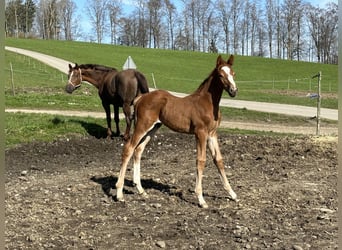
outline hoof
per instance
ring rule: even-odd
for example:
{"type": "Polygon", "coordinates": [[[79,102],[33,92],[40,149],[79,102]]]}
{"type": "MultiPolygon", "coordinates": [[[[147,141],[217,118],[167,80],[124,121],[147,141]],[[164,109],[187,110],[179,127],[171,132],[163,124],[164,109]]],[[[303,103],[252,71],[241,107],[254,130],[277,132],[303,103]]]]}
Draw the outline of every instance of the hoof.
{"type": "Polygon", "coordinates": [[[209,205],[208,207],[207,203],[202,203],[204,204],[199,204],[200,207],[204,209],[208,209],[209,205]]]}
{"type": "Polygon", "coordinates": [[[138,194],[142,196],[145,198],[148,198],[148,194],[144,191],[138,194]]]}
{"type": "Polygon", "coordinates": [[[237,201],[237,197],[236,193],[232,190],[233,191],[229,192],[230,197],[228,197],[232,200],[237,201]]]}
{"type": "Polygon", "coordinates": [[[125,202],[125,199],[122,197],[116,197],[116,200],[120,202],[125,202]]]}

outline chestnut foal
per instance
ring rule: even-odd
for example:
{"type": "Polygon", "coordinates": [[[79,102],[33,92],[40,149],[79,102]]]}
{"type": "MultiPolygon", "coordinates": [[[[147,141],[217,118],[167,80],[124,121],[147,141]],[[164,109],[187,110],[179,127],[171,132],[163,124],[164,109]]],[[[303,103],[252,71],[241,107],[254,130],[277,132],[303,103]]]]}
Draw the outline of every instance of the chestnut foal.
{"type": "Polygon", "coordinates": [[[135,99],[135,129],[133,134],[129,141],[125,144],[122,155],[121,168],[116,185],[117,191],[117,199],[124,202],[123,190],[125,174],[129,160],[133,155],[133,182],[135,183],[140,194],[147,195],[141,184],[140,177],[140,166],[141,156],[147,143],[162,124],[177,132],[194,134],[196,138],[197,152],[197,171],[195,192],[198,198],[200,207],[207,208],[208,206],[204,199],[202,192],[202,182],[203,172],[206,161],[206,146],[208,145],[215,164],[218,170],[225,190],[227,190],[231,199],[235,200],[237,196],[231,187],[228,181],[225,173],[223,159],[219,147],[216,131],[222,118],[219,109],[219,104],[223,91],[226,90],[231,97],[235,97],[238,89],[234,80],[235,73],[232,68],[234,57],[232,54],[226,63],[221,56],[218,56],[216,66],[212,72],[203,82],[194,93],[182,98],[177,97],[172,95],[166,91],[158,90],[143,95],[135,99]]]}

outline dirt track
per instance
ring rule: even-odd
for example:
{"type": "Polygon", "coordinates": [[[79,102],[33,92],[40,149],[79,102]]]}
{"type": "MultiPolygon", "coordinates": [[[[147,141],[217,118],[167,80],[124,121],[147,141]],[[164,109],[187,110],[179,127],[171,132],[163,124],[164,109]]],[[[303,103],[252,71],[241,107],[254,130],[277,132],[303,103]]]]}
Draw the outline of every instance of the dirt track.
{"type": "Polygon", "coordinates": [[[337,249],[337,143],[335,139],[322,141],[306,136],[290,137],[234,136],[220,133],[220,144],[226,165],[228,178],[239,198],[238,202],[227,200],[216,169],[212,163],[208,162],[203,182],[204,196],[209,206],[207,210],[199,208],[193,191],[195,183],[195,144],[193,136],[171,133],[158,133],[147,147],[142,160],[142,183],[149,195],[146,199],[138,195],[131,181],[131,171],[127,172],[125,190],[126,203],[115,202],[115,183],[119,168],[120,156],[123,144],[121,139],[108,140],[91,137],[60,139],[50,143],[32,143],[6,151],[6,236],[5,245],[7,249],[199,249],[337,249]]]}

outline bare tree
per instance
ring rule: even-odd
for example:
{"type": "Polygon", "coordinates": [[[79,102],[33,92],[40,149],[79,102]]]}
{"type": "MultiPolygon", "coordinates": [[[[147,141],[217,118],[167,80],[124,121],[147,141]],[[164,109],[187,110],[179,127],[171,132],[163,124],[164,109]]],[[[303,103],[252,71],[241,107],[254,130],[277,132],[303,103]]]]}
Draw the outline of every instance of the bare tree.
{"type": "Polygon", "coordinates": [[[106,24],[107,18],[106,20],[107,14],[106,15],[107,7],[107,0],[89,0],[88,3],[86,10],[89,16],[94,29],[96,33],[97,41],[98,43],[102,43],[103,38],[106,30],[106,24]]]}
{"type": "Polygon", "coordinates": [[[301,0],[285,0],[282,6],[282,11],[286,29],[286,36],[285,45],[287,52],[287,59],[293,60],[294,58],[294,54],[296,47],[296,38],[297,40],[297,46],[298,44],[298,40],[300,40],[300,35],[301,17],[302,7],[301,0]]]}
{"type": "Polygon", "coordinates": [[[136,18],[138,18],[138,27],[137,36],[136,45],[142,47],[146,47],[147,45],[148,38],[147,31],[147,23],[148,23],[146,19],[147,13],[147,4],[145,0],[136,0],[137,4],[137,7],[135,11],[136,12],[135,17],[136,18]]]}
{"type": "Polygon", "coordinates": [[[153,43],[153,48],[160,48],[161,24],[162,6],[162,2],[159,0],[149,0],[148,3],[149,26],[149,47],[152,48],[152,41],[153,43]]]}
{"type": "Polygon", "coordinates": [[[174,40],[174,28],[175,22],[174,17],[176,12],[176,8],[174,4],[169,0],[164,0],[165,4],[165,10],[167,23],[168,31],[168,44],[169,48],[174,49],[175,49],[174,40]]]}
{"type": "Polygon", "coordinates": [[[276,13],[275,4],[275,0],[266,0],[266,17],[267,21],[266,23],[268,38],[268,44],[269,54],[270,58],[273,58],[273,45],[272,47],[273,42],[275,26],[275,19],[276,13]]]}
{"type": "Polygon", "coordinates": [[[230,28],[229,30],[231,17],[230,6],[231,2],[229,2],[222,0],[218,0],[216,4],[218,11],[218,17],[222,25],[223,30],[225,35],[224,38],[225,50],[227,54],[229,53],[230,45],[230,28]]]}
{"type": "Polygon", "coordinates": [[[76,4],[71,0],[60,0],[58,4],[58,9],[59,17],[60,21],[59,22],[61,27],[60,27],[63,31],[65,40],[73,40],[72,31],[73,31],[72,20],[74,13],[75,15],[76,8],[76,4]]]}
{"type": "Polygon", "coordinates": [[[111,44],[117,44],[117,38],[116,40],[117,32],[117,27],[119,26],[119,22],[122,12],[122,1],[120,0],[109,0],[108,5],[108,10],[110,25],[110,30],[111,44]]]}
{"type": "Polygon", "coordinates": [[[38,5],[37,18],[38,24],[39,22],[39,27],[40,35],[41,35],[43,39],[55,39],[57,36],[57,31],[59,27],[58,18],[57,5],[57,1],[55,0],[41,0],[38,5]]]}
{"type": "Polygon", "coordinates": [[[310,5],[308,6],[307,11],[308,21],[310,34],[315,46],[317,59],[318,62],[328,63],[332,61],[330,55],[333,54],[335,55],[336,53],[331,51],[332,48],[336,48],[336,46],[332,46],[337,42],[337,22],[338,18],[337,13],[337,5],[332,3],[327,6],[327,9],[318,8],[310,5]]]}
{"type": "Polygon", "coordinates": [[[135,13],[132,13],[131,16],[126,17],[122,17],[119,21],[121,27],[121,33],[119,37],[119,44],[129,46],[138,46],[138,35],[139,25],[138,21],[135,17],[135,13]]]}
{"type": "Polygon", "coordinates": [[[233,34],[233,48],[234,54],[237,54],[238,52],[238,47],[239,35],[240,33],[238,27],[241,16],[243,1],[239,0],[232,0],[231,9],[232,16],[233,34]]]}

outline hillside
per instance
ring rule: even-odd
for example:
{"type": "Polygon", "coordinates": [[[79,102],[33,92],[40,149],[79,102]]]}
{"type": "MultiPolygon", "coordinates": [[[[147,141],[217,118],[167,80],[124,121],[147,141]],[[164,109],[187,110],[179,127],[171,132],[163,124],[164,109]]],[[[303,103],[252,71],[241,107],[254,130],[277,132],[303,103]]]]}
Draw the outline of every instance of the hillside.
{"type": "MultiPolygon", "coordinates": [[[[81,42],[20,39],[6,39],[5,45],[27,49],[44,53],[77,63],[97,63],[121,68],[128,56],[132,57],[139,70],[146,74],[148,80],[152,83],[152,73],[158,88],[187,93],[192,92],[209,73],[215,64],[217,54],[213,54],[184,51],[176,51],[119,46],[81,42]]],[[[309,93],[315,92],[317,88],[317,79],[311,79],[311,77],[321,71],[323,75],[322,80],[322,91],[325,95],[324,108],[337,108],[337,85],[338,70],[337,65],[325,65],[312,63],[243,56],[236,56],[234,68],[236,72],[236,80],[240,90],[237,99],[295,104],[310,106],[315,106],[315,101],[304,97],[309,93]]],[[[223,55],[226,59],[229,55],[223,55]]]]}

